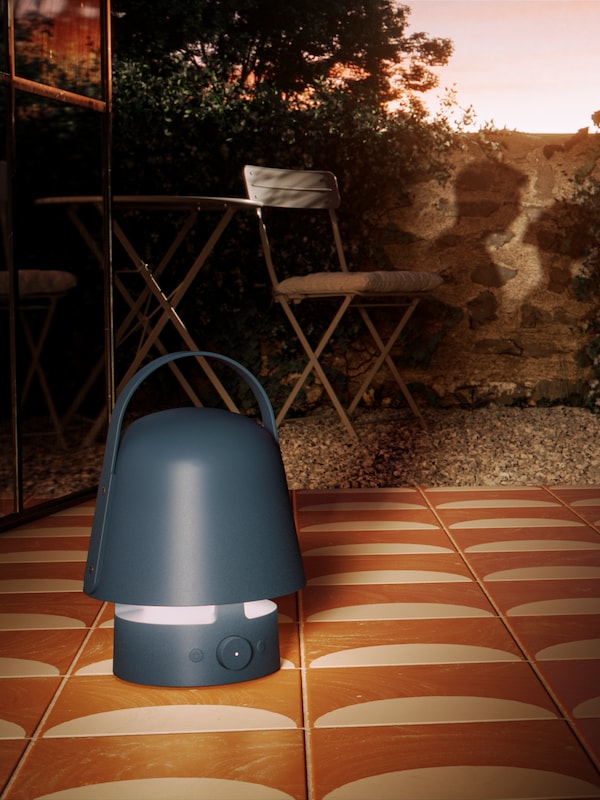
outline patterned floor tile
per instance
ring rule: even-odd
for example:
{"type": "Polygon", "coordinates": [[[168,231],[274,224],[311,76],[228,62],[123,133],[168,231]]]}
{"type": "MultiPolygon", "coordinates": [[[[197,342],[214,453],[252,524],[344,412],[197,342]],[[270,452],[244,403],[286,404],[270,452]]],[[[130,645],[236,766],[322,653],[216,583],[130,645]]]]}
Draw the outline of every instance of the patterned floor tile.
{"type": "Polygon", "coordinates": [[[522,663],[444,664],[329,669],[325,670],[310,669],[307,673],[307,700],[308,718],[311,728],[337,728],[369,726],[502,721],[526,719],[555,719],[562,716],[529,665],[522,663]]]}
{"type": "Polygon", "coordinates": [[[82,591],[84,568],[84,563],[80,562],[67,563],[63,562],[56,563],[32,563],[0,564],[0,594],[11,594],[25,592],[61,592],[70,591],[78,593],[82,591]]]}
{"type": "Polygon", "coordinates": [[[556,551],[560,552],[580,550],[600,552],[600,534],[593,528],[581,525],[576,527],[564,527],[552,526],[529,528],[525,535],[522,528],[487,528],[472,530],[459,530],[452,528],[451,535],[458,548],[466,554],[488,552],[523,552],[556,551]]]}
{"type": "Polygon", "coordinates": [[[386,509],[392,504],[403,506],[407,504],[419,507],[425,507],[422,496],[418,489],[406,488],[386,488],[384,489],[354,489],[298,490],[293,493],[294,506],[297,511],[301,511],[313,508],[324,508],[330,505],[350,504],[354,507],[358,506],[367,507],[373,509],[380,506],[386,509]]]}
{"type": "Polygon", "coordinates": [[[276,730],[302,727],[300,673],[296,670],[281,670],[272,675],[252,681],[228,686],[189,688],[164,688],[129,684],[111,675],[89,676],[75,676],[66,682],[42,728],[40,735],[45,738],[53,737],[133,735],[160,733],[185,733],[227,730],[276,730]]]}
{"type": "Polygon", "coordinates": [[[600,486],[581,486],[577,487],[556,485],[550,488],[551,492],[562,501],[574,507],[600,507],[600,486]]]}
{"type": "Polygon", "coordinates": [[[42,717],[59,687],[61,678],[20,678],[3,678],[1,683],[0,704],[0,739],[20,739],[32,736],[42,717]]]}
{"type": "Polygon", "coordinates": [[[590,493],[579,492],[571,496],[563,494],[564,499],[569,500],[572,510],[598,529],[600,529],[600,490],[598,487],[594,494],[590,493]]]}
{"type": "Polygon", "coordinates": [[[566,615],[560,616],[513,617],[510,621],[511,630],[520,642],[530,658],[540,661],[600,659],[600,615],[566,615]]]}
{"type": "Polygon", "coordinates": [[[81,593],[58,593],[6,594],[2,596],[0,606],[0,630],[46,629],[71,627],[78,628],[89,627],[99,613],[100,607],[98,603],[81,593]]]}
{"type": "Polygon", "coordinates": [[[600,487],[507,487],[300,491],[291,493],[308,582],[301,592],[278,599],[281,670],[264,678],[228,686],[185,688],[143,687],[117,679],[112,672],[114,606],[82,595],[83,566],[93,513],[93,500],[8,532],[0,537],[0,787],[8,781],[5,800],[35,800],[51,796],[74,800],[158,800],[175,796],[201,800],[463,800],[600,798],[600,524],[600,487]]]}
{"type": "Polygon", "coordinates": [[[34,536],[20,537],[0,537],[0,564],[36,562],[43,562],[65,561],[86,562],[89,537],[85,536],[66,536],[43,537],[34,536]]]}
{"type": "Polygon", "coordinates": [[[14,771],[27,746],[27,742],[23,739],[17,740],[0,740],[0,793],[6,784],[14,771]]]}
{"type": "Polygon", "coordinates": [[[600,659],[581,660],[543,661],[538,662],[538,668],[545,682],[555,697],[559,697],[566,713],[576,720],[587,719],[600,719],[600,659]]]}
{"type": "Polygon", "coordinates": [[[6,800],[37,800],[61,793],[73,800],[159,800],[171,797],[183,797],[201,800],[306,800],[304,744],[302,730],[275,731],[243,730],[200,734],[185,734],[63,739],[43,739],[36,742],[6,796],[6,800]]]}
{"type": "Polygon", "coordinates": [[[45,539],[49,540],[88,537],[91,531],[92,519],[90,516],[89,521],[85,518],[78,519],[81,524],[65,524],[62,520],[57,520],[52,524],[48,524],[48,517],[34,523],[10,530],[2,533],[2,538],[11,539],[15,539],[24,542],[31,538],[45,539]]]}
{"type": "Polygon", "coordinates": [[[408,529],[404,531],[397,530],[389,531],[385,530],[359,531],[345,530],[341,535],[339,531],[309,531],[304,530],[299,533],[299,543],[304,556],[349,555],[404,555],[427,554],[456,553],[456,548],[442,529],[408,529]]]}
{"type": "Polygon", "coordinates": [[[411,504],[390,504],[391,508],[369,508],[359,504],[332,503],[323,507],[313,506],[300,510],[297,515],[299,533],[308,532],[319,532],[324,533],[360,530],[396,531],[411,530],[431,530],[439,528],[439,524],[431,510],[425,507],[411,504]]]}
{"type": "Polygon", "coordinates": [[[75,516],[80,516],[86,514],[93,515],[95,504],[95,497],[91,497],[82,501],[76,505],[67,507],[59,511],[52,515],[54,517],[59,517],[61,518],[75,516]]]}
{"type": "Polygon", "coordinates": [[[321,668],[423,664],[509,662],[522,660],[521,652],[508,633],[501,620],[494,618],[444,620],[446,619],[404,620],[400,626],[394,621],[345,622],[331,623],[305,623],[302,627],[303,644],[307,667],[311,669],[321,668]]]}
{"type": "Polygon", "coordinates": [[[591,719],[579,719],[577,722],[577,730],[595,763],[598,770],[600,771],[600,719],[595,718],[591,719]]]}
{"type": "Polygon", "coordinates": [[[88,533],[91,529],[95,504],[95,500],[90,500],[64,509],[34,521],[26,523],[11,530],[11,535],[28,535],[29,532],[37,530],[46,530],[50,531],[60,529],[65,530],[77,527],[87,529],[88,533]]]}
{"type": "Polygon", "coordinates": [[[277,598],[275,601],[278,607],[279,621],[283,621],[298,622],[298,599],[296,594],[292,594],[277,598]]]}
{"type": "Polygon", "coordinates": [[[475,617],[485,617],[494,616],[494,610],[479,586],[472,582],[429,583],[401,583],[390,585],[349,586],[341,585],[328,586],[320,585],[309,585],[301,593],[303,619],[307,622],[324,622],[366,620],[475,617]]]}
{"type": "Polygon", "coordinates": [[[600,552],[580,550],[564,551],[551,551],[488,553],[470,553],[468,557],[469,564],[482,581],[487,584],[495,581],[575,580],[600,579],[600,552]]]}
{"type": "Polygon", "coordinates": [[[455,582],[468,582],[472,580],[472,575],[460,556],[452,554],[427,555],[415,554],[410,556],[398,555],[364,555],[304,556],[304,568],[308,585],[391,584],[455,582]]]}
{"type": "Polygon", "coordinates": [[[442,508],[438,506],[436,510],[442,521],[449,531],[496,529],[500,531],[508,530],[529,532],[551,528],[567,529],[572,528],[578,529],[587,527],[585,522],[574,512],[562,506],[555,506],[551,505],[540,507],[522,506],[508,507],[488,506],[479,508],[442,508]]]}
{"type": "Polygon", "coordinates": [[[73,630],[20,630],[16,631],[0,631],[0,677],[48,677],[66,674],[85,638],[85,631],[73,630]]]}
{"type": "Polygon", "coordinates": [[[480,723],[444,725],[315,729],[310,732],[309,747],[315,800],[363,800],[370,797],[379,800],[506,800],[528,798],[597,798],[600,794],[600,780],[595,769],[572,735],[566,723],[558,720],[480,723]]]}
{"type": "Polygon", "coordinates": [[[576,579],[574,580],[513,580],[488,582],[484,588],[502,614],[509,617],[518,616],[539,616],[585,614],[600,614],[600,579],[576,579]]]}
{"type": "Polygon", "coordinates": [[[535,486],[523,487],[503,486],[493,487],[429,487],[423,490],[424,497],[438,510],[495,508],[500,509],[522,508],[526,507],[537,508],[544,508],[550,505],[560,506],[560,502],[543,488],[535,486]]]}
{"type": "Polygon", "coordinates": [[[114,634],[114,629],[111,616],[110,625],[106,624],[96,628],[89,634],[82,648],[73,664],[73,675],[90,675],[103,674],[112,675],[113,640],[114,634]]]}

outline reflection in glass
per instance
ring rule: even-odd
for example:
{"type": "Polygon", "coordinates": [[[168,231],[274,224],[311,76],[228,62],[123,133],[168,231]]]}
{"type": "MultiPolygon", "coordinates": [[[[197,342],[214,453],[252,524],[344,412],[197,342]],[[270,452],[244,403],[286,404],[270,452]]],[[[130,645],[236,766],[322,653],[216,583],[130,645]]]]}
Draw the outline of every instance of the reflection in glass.
{"type": "MultiPolygon", "coordinates": [[[[11,376],[9,299],[7,293],[0,293],[0,516],[15,512],[15,498],[16,478],[12,442],[11,411],[11,376]]],[[[0,283],[8,288],[7,271],[8,254],[7,229],[7,216],[4,212],[7,206],[0,204],[0,269],[0,283]]],[[[0,164],[6,161],[6,127],[5,123],[6,89],[0,85],[0,106],[2,112],[0,118],[0,164]]],[[[7,182],[1,180],[6,177],[0,169],[0,203],[1,203],[3,192],[7,194],[7,182]]]]}
{"type": "MultiPolygon", "coordinates": [[[[8,69],[6,41],[7,32],[6,27],[6,0],[0,0],[0,72],[8,73],[8,69]]],[[[5,136],[2,142],[2,148],[4,145],[5,136]]],[[[4,125],[4,115],[1,123],[4,125]]],[[[3,129],[3,135],[5,132],[3,129]]]]}
{"type": "Polygon", "coordinates": [[[59,88],[97,98],[101,96],[100,49],[100,0],[15,0],[15,50],[16,72],[18,76],[59,88]]]}
{"type": "MultiPolygon", "coordinates": [[[[89,427],[103,407],[102,374],[84,397],[74,403],[93,365],[103,358],[103,271],[70,221],[65,206],[41,206],[36,202],[40,197],[101,194],[101,116],[89,110],[18,92],[15,113],[15,136],[19,145],[14,172],[13,211],[13,247],[15,264],[19,271],[21,309],[17,319],[19,335],[16,359],[21,390],[20,417],[22,435],[23,495],[25,509],[96,485],[101,463],[101,445],[81,446],[89,427]],[[31,279],[35,285],[35,296],[28,295],[31,279]],[[45,136],[38,136],[41,125],[45,136]]],[[[10,410],[4,397],[0,410],[3,441],[10,435],[10,410]]],[[[9,464],[0,465],[0,483],[9,484],[9,464]]]]}
{"type": "Polygon", "coordinates": [[[110,192],[110,77],[108,24],[111,0],[0,0],[2,23],[0,42],[0,162],[5,162],[10,180],[5,231],[8,250],[1,249],[0,277],[8,289],[0,300],[0,528],[29,510],[95,487],[102,460],[102,444],[81,445],[91,424],[108,405],[104,379],[105,345],[104,289],[110,298],[111,272],[109,255],[110,219],[101,224],[98,245],[92,253],[68,217],[66,205],[39,205],[38,198],[91,194],[105,198],[97,207],[101,222],[110,192]],[[7,281],[7,264],[15,266],[9,272],[19,280],[7,281]],[[13,22],[14,36],[7,37],[9,17],[13,22]],[[95,364],[101,368],[87,381],[95,364]]]}

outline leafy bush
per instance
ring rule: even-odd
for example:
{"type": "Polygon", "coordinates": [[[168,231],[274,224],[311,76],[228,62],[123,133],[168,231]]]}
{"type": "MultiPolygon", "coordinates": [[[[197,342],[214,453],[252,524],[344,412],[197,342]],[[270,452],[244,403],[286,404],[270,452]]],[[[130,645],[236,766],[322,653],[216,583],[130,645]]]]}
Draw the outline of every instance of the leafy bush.
{"type": "MultiPolygon", "coordinates": [[[[317,84],[308,101],[284,99],[273,87],[262,83],[251,94],[237,83],[221,83],[205,72],[181,63],[159,75],[139,62],[124,62],[116,66],[114,78],[114,193],[141,193],[245,195],[241,170],[246,163],[301,169],[329,169],[337,175],[343,199],[340,218],[350,266],[387,267],[382,241],[390,235],[389,214],[394,205],[403,202],[410,184],[435,175],[442,181],[446,173],[447,154],[454,140],[445,122],[427,123],[419,106],[396,112],[387,111],[374,96],[371,103],[364,96],[361,102],[346,89],[317,84]]],[[[273,308],[254,215],[238,214],[187,297],[181,313],[203,344],[235,357],[263,376],[275,401],[286,375],[297,370],[302,358],[279,308],[273,308]]],[[[294,271],[303,269],[305,242],[286,239],[281,251],[294,271]]],[[[328,239],[318,254],[320,269],[331,255],[328,239]]],[[[320,311],[316,308],[306,324],[318,326],[320,311]]],[[[173,222],[164,219],[165,231],[154,230],[157,242],[173,222]]],[[[192,252],[182,253],[179,268],[184,269],[192,252]]]]}
{"type": "MultiPolygon", "coordinates": [[[[585,218],[587,235],[589,243],[584,261],[581,269],[574,279],[575,289],[578,298],[584,301],[600,300],[600,181],[589,174],[583,181],[576,195],[576,202],[580,207],[585,218]]],[[[595,378],[590,383],[586,402],[593,411],[600,411],[600,312],[596,312],[589,321],[588,328],[591,338],[585,352],[592,362],[595,378]]]]}

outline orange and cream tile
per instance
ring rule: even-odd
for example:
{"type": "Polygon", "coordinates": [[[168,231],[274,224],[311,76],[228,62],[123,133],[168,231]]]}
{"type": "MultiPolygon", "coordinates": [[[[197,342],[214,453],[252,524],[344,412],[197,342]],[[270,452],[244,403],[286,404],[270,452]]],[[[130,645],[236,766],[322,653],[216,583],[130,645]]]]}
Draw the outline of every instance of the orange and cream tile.
{"type": "Polygon", "coordinates": [[[600,487],[528,487],[424,488],[297,491],[292,496],[307,579],[302,592],[279,599],[281,670],[258,680],[222,687],[164,688],[128,684],[112,675],[113,606],[82,595],[81,584],[94,503],[84,504],[0,535],[0,788],[2,800],[456,800],[600,798],[600,487]]]}

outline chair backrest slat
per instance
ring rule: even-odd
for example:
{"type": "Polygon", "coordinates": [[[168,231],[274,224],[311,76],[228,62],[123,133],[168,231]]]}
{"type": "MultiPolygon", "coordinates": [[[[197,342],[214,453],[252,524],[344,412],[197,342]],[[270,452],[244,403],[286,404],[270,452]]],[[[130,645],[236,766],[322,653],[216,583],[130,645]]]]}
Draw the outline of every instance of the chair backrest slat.
{"type": "MultiPolygon", "coordinates": [[[[336,209],[340,206],[340,195],[336,177],[332,172],[315,170],[293,170],[247,165],[243,168],[248,198],[261,203],[263,207],[303,210],[320,210],[328,212],[340,270],[348,271],[336,213],[336,209]]],[[[257,208],[263,250],[268,270],[274,287],[279,283],[272,255],[266,226],[262,213],[262,208],[257,208]]]]}
{"type": "Polygon", "coordinates": [[[249,198],[257,201],[266,206],[301,209],[334,209],[340,206],[340,197],[336,178],[334,174],[328,171],[306,170],[289,170],[248,165],[244,169],[244,176],[249,198]]]}

